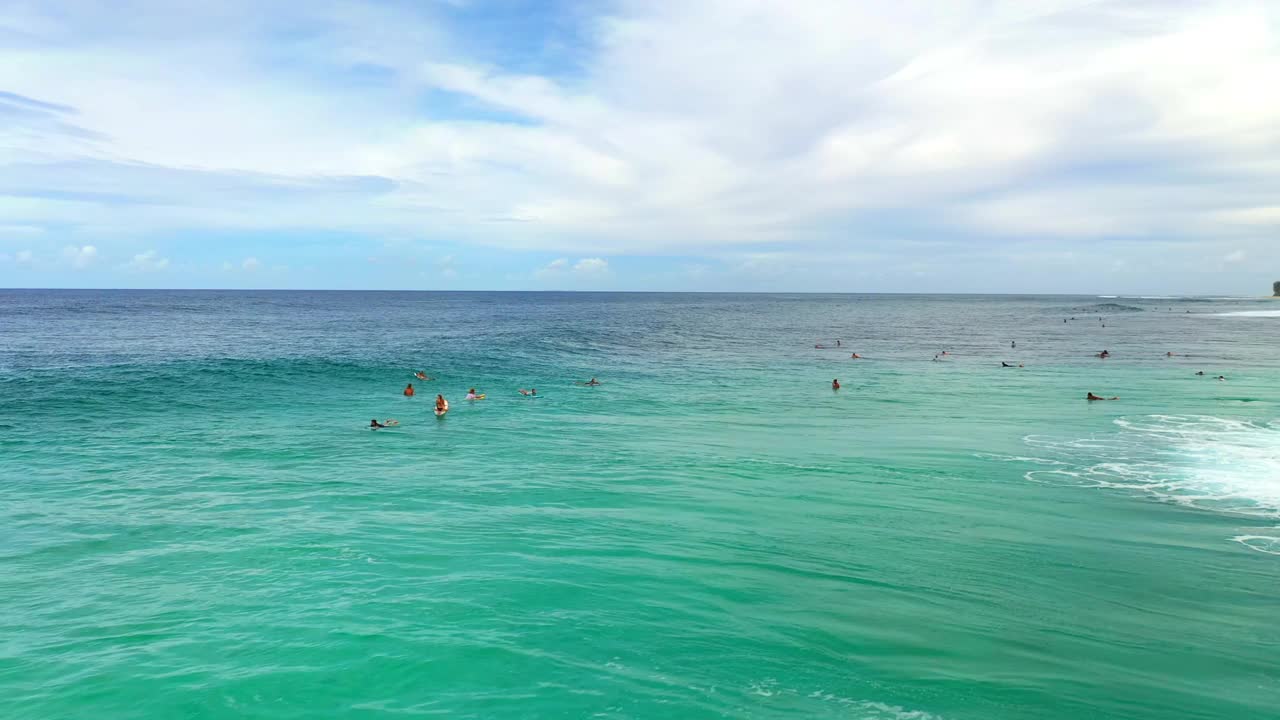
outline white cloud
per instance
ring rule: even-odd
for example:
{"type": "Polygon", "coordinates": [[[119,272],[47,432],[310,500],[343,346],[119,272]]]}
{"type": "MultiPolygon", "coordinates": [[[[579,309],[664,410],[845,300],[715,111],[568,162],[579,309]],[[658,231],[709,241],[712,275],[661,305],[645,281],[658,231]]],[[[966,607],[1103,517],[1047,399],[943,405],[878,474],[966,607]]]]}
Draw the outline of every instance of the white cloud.
{"type": "Polygon", "coordinates": [[[1243,262],[1246,258],[1246,253],[1242,250],[1235,250],[1224,257],[1224,261],[1230,263],[1236,263],[1243,262]]]}
{"type": "Polygon", "coordinates": [[[573,271],[576,273],[590,275],[596,275],[604,273],[608,271],[608,262],[600,258],[583,258],[573,265],[573,271]]]}
{"type": "Polygon", "coordinates": [[[569,267],[569,260],[566,258],[558,258],[550,262],[546,265],[535,272],[535,276],[542,278],[549,278],[562,275],[569,267]]]}
{"type": "Polygon", "coordinates": [[[149,250],[142,253],[136,254],[130,262],[124,267],[129,270],[137,272],[156,272],[164,270],[168,267],[170,262],[168,258],[160,257],[158,253],[154,250],[149,250]]]}
{"type": "Polygon", "coordinates": [[[258,270],[261,266],[261,263],[254,257],[248,257],[241,262],[241,267],[244,271],[251,272],[258,270]]]}
{"type": "Polygon", "coordinates": [[[34,256],[33,252],[30,250],[22,250],[15,253],[15,262],[22,264],[29,264],[33,262],[34,256]]]}
{"type": "Polygon", "coordinates": [[[567,258],[558,258],[543,266],[534,275],[540,279],[569,278],[599,278],[609,274],[609,261],[602,258],[581,258],[575,262],[567,258]]]}
{"type": "MultiPolygon", "coordinates": [[[[710,0],[694,3],[621,0],[583,26],[591,35],[572,81],[507,71],[457,50],[472,45],[436,16],[339,1],[250,13],[240,0],[194,8],[141,0],[136,24],[104,35],[106,11],[50,0],[6,15],[32,42],[0,47],[0,88],[32,99],[0,171],[0,224],[17,227],[71,226],[80,232],[134,235],[160,231],[307,228],[420,237],[430,232],[474,243],[568,254],[698,254],[741,258],[766,241],[811,258],[862,250],[917,253],[903,238],[929,230],[953,251],[976,237],[1091,241],[1122,237],[1181,238],[1206,243],[1275,225],[1280,183],[1280,94],[1264,91],[1280,73],[1280,37],[1272,4],[1221,0],[1136,4],[1123,0],[994,0],[982,3],[710,0]],[[292,45],[290,71],[261,62],[256,43],[272,27],[310,27],[307,41],[292,45]],[[408,97],[448,97],[448,109],[426,113],[408,97]],[[356,67],[382,72],[390,82],[351,82],[356,67]]],[[[565,258],[536,273],[604,273],[609,267],[565,258]]]]}
{"type": "Polygon", "coordinates": [[[76,269],[84,269],[94,262],[98,255],[97,247],[91,245],[80,246],[82,247],[71,246],[64,248],[63,257],[76,269]]]}

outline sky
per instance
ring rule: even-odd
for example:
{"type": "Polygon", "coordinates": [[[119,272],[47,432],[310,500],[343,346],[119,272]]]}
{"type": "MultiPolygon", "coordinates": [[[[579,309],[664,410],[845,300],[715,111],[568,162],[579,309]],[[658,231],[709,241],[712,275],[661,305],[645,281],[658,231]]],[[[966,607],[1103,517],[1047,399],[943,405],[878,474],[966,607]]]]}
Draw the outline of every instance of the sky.
{"type": "Polygon", "coordinates": [[[258,2],[4,0],[0,5],[0,287],[272,288],[1232,294],[1268,294],[1280,267],[1280,0],[545,0],[429,0],[258,2]]]}

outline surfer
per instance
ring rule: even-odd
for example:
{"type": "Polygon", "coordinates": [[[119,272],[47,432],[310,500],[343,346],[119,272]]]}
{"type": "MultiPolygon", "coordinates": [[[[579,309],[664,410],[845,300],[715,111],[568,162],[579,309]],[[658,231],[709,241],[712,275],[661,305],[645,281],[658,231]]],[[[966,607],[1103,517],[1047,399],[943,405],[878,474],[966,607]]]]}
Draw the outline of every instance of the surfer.
{"type": "Polygon", "coordinates": [[[1001,363],[1002,368],[1011,368],[1015,367],[1015,366],[1003,361],[1001,363]]]}
{"type": "Polygon", "coordinates": [[[412,383],[408,384],[403,393],[405,397],[410,397],[414,396],[415,392],[412,383]]]}
{"type": "Polygon", "coordinates": [[[597,386],[601,384],[595,377],[592,377],[590,381],[584,382],[580,384],[587,386],[597,386]]]}
{"type": "Polygon", "coordinates": [[[1106,398],[1098,396],[1091,392],[1088,392],[1086,399],[1090,401],[1113,400],[1117,400],[1120,398],[1116,397],[1106,398]]]}
{"type": "Polygon", "coordinates": [[[442,415],[448,411],[448,403],[441,394],[438,394],[435,403],[435,411],[437,415],[442,415]]]}
{"type": "Polygon", "coordinates": [[[862,355],[861,357],[857,352],[851,354],[851,359],[862,359],[862,355]]]}
{"type": "Polygon", "coordinates": [[[370,430],[375,430],[379,428],[385,428],[399,425],[398,421],[394,419],[387,419],[384,423],[380,423],[376,418],[371,420],[370,430]]]}
{"type": "Polygon", "coordinates": [[[518,392],[523,396],[528,397],[532,397],[537,395],[536,388],[525,390],[527,389],[519,389],[518,392]]]}
{"type": "Polygon", "coordinates": [[[423,371],[419,371],[415,373],[415,377],[420,380],[427,381],[431,380],[433,378],[428,377],[423,371]]]}
{"type": "Polygon", "coordinates": [[[1199,376],[1203,376],[1205,375],[1204,371],[1198,371],[1195,375],[1199,376]]]}
{"type": "Polygon", "coordinates": [[[1096,355],[1099,358],[1104,359],[1109,358],[1110,354],[1108,350],[1104,350],[1096,355]]]}
{"type": "Polygon", "coordinates": [[[839,390],[841,386],[840,385],[838,379],[833,379],[832,384],[832,390],[835,391],[839,390]]]}

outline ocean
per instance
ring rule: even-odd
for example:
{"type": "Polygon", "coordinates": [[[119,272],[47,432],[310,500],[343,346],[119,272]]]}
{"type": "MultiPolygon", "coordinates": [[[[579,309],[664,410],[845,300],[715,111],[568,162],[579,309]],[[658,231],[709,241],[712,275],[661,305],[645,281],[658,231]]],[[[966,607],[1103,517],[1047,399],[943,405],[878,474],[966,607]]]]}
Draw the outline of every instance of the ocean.
{"type": "Polygon", "coordinates": [[[854,720],[1280,718],[1280,374],[1280,301],[1252,299],[1002,296],[0,290],[0,716],[9,720],[209,718],[849,718],[854,720]],[[449,398],[450,413],[433,416],[435,394],[449,398]],[[370,432],[370,418],[401,424],[370,432]],[[1119,400],[1087,403],[1087,391],[1119,400]],[[487,399],[463,400],[473,386],[487,399]]]}

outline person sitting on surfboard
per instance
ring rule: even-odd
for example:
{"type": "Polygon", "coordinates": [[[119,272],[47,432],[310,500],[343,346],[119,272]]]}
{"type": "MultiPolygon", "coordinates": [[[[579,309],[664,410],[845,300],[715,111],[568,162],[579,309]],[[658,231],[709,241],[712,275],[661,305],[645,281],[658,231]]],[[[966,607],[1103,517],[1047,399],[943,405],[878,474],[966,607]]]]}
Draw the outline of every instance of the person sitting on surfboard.
{"type": "Polygon", "coordinates": [[[1105,398],[1096,395],[1089,391],[1086,399],[1090,401],[1111,400],[1118,400],[1118,397],[1105,398]]]}
{"type": "Polygon", "coordinates": [[[437,415],[441,415],[448,411],[448,402],[444,399],[442,395],[438,394],[436,400],[436,406],[435,411],[437,415]]]}
{"type": "Polygon", "coordinates": [[[839,390],[841,386],[840,385],[838,379],[833,379],[832,384],[832,389],[835,390],[839,390]]]}
{"type": "Polygon", "coordinates": [[[408,384],[403,393],[405,397],[410,397],[414,396],[415,392],[412,383],[408,384]]]}

